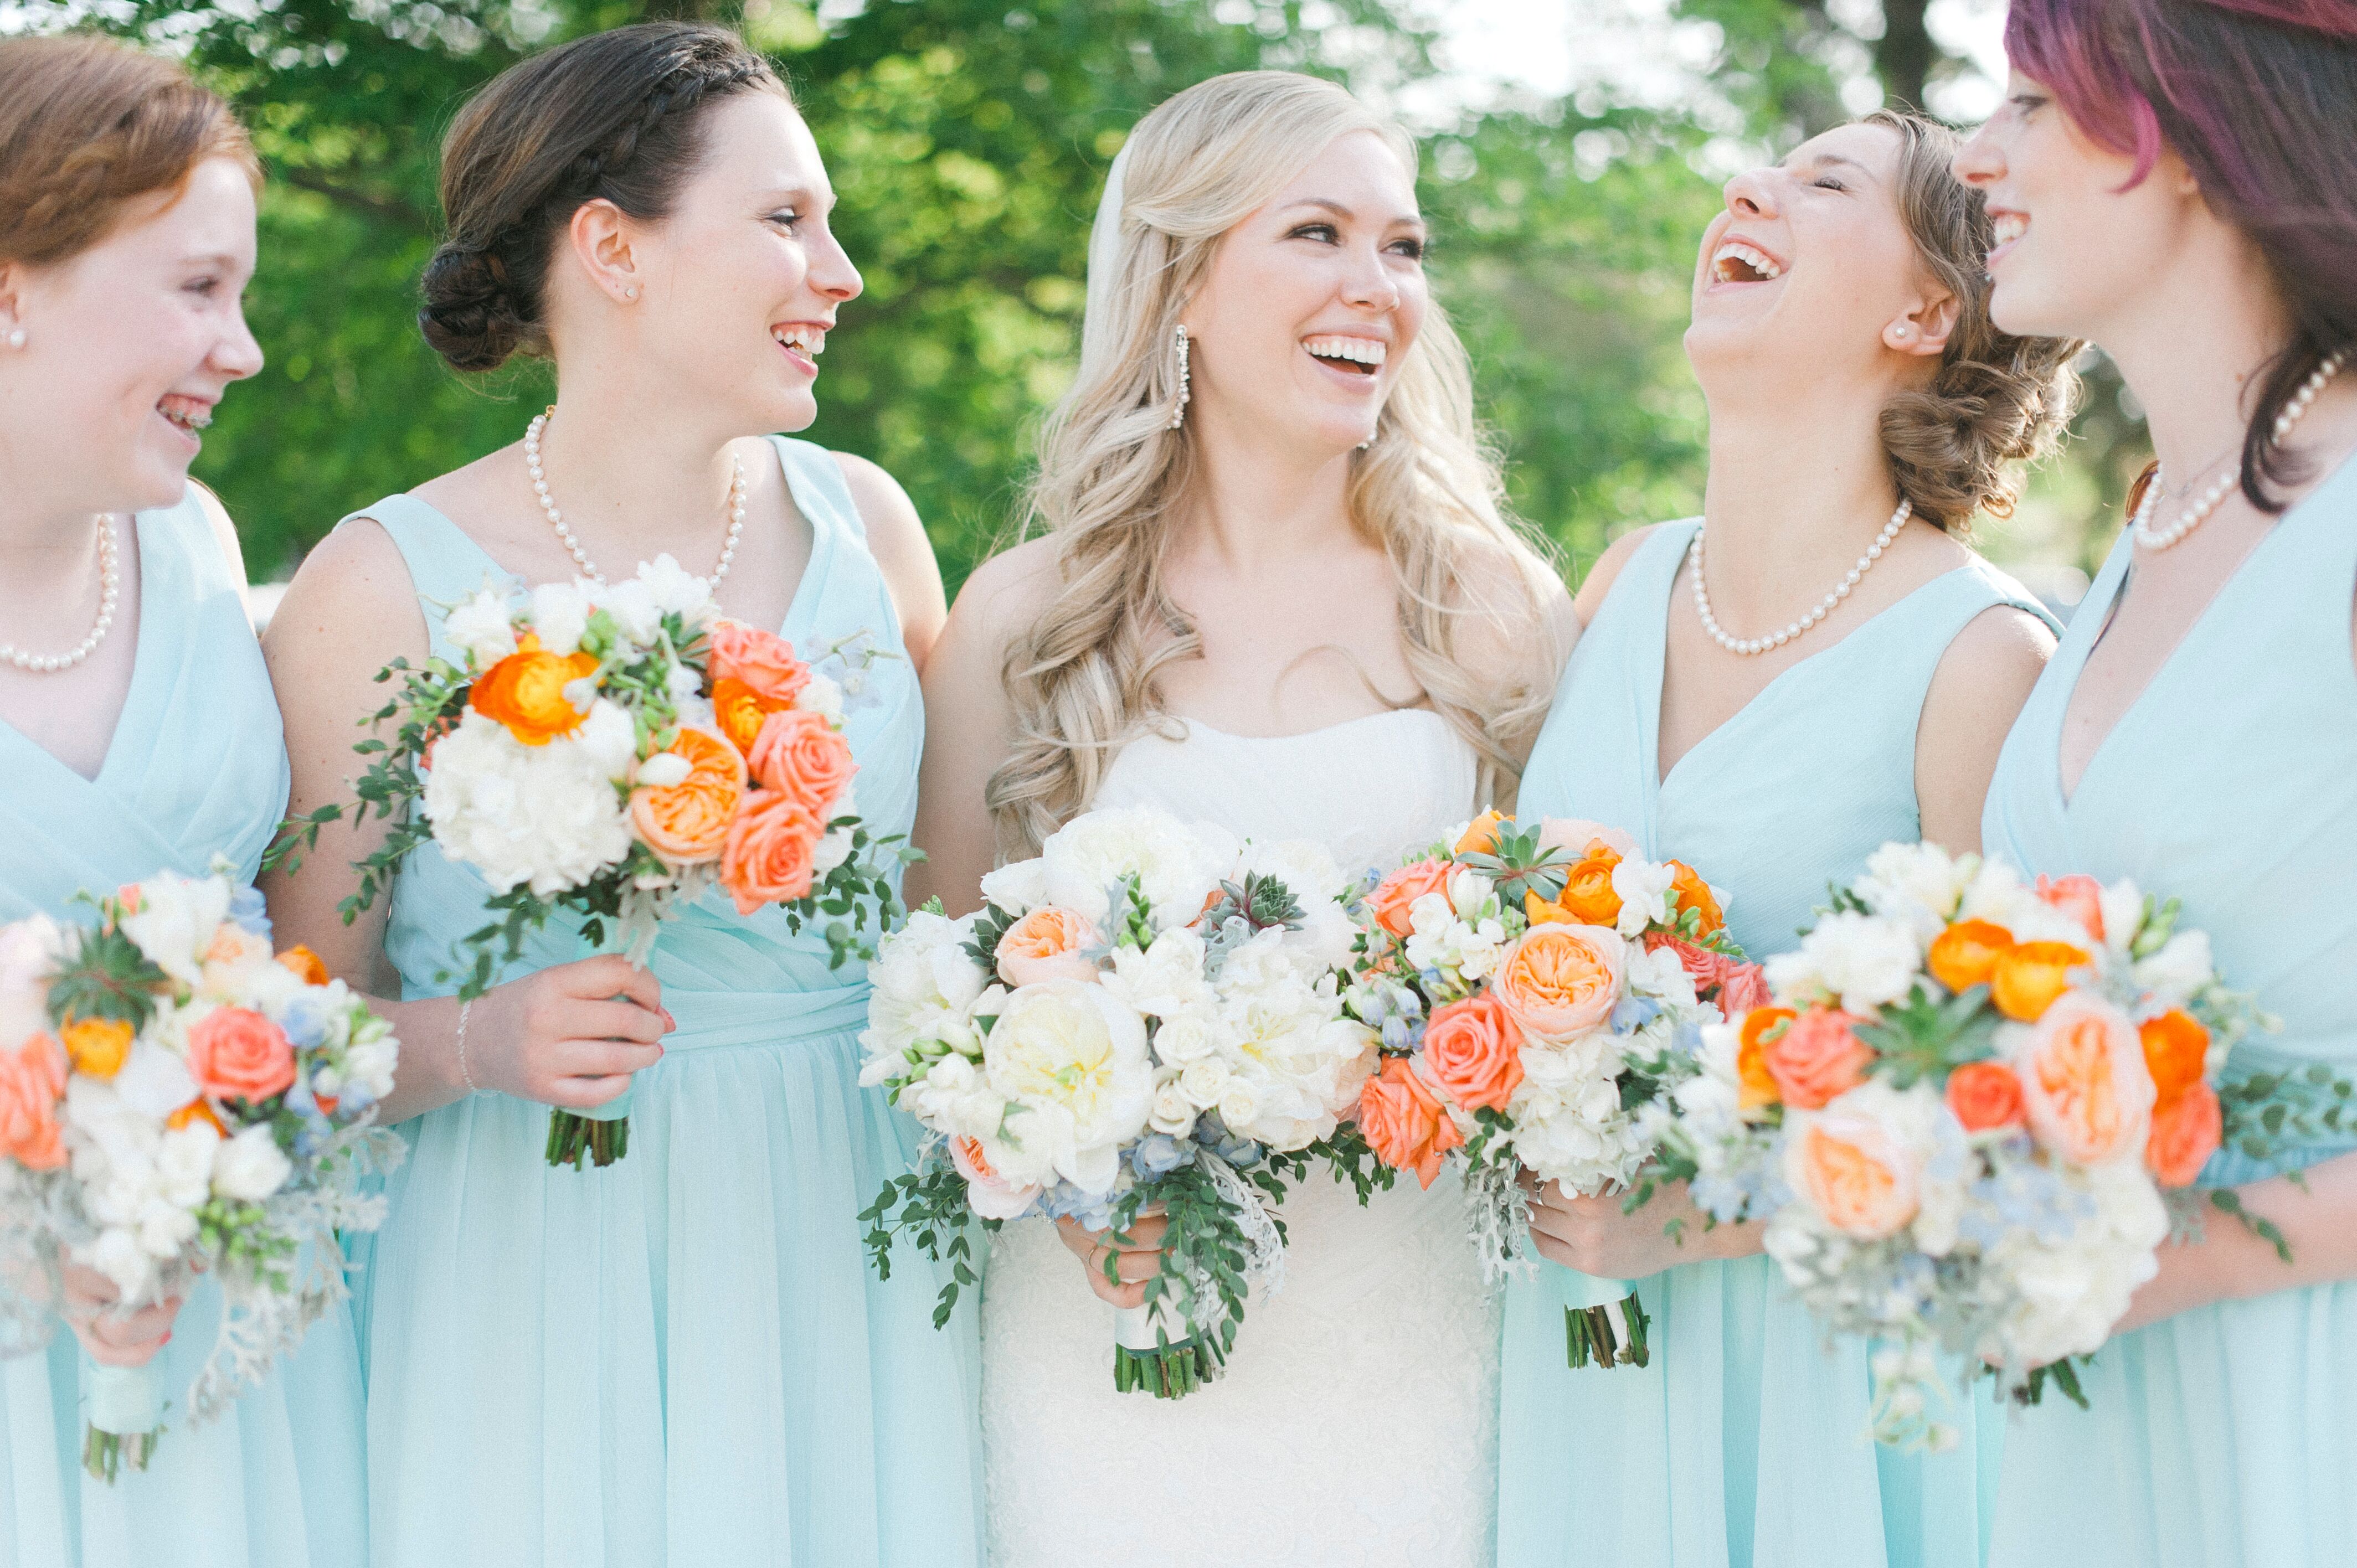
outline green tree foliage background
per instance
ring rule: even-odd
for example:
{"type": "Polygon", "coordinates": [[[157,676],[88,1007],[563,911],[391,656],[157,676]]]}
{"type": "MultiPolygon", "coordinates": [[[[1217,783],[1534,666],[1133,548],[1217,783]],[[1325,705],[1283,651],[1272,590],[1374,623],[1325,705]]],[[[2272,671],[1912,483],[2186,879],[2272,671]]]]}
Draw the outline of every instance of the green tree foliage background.
{"type": "MultiPolygon", "coordinates": [[[[834,221],[867,284],[829,346],[814,440],[876,458],[903,480],[927,520],[952,588],[1003,535],[1027,472],[1035,423],[1064,386],[1077,346],[1086,237],[1105,167],[1135,119],[1177,89],[1218,71],[1266,66],[1319,70],[1381,96],[1410,92],[1434,74],[1431,33],[1392,0],[870,0],[826,20],[791,0],[706,5],[697,0],[93,0],[100,10],[36,9],[36,26],[94,26],[186,55],[253,126],[270,178],[263,206],[263,263],[249,310],[270,365],[225,401],[198,469],[238,515],[255,577],[285,576],[339,515],[514,439],[550,389],[545,370],[526,364],[470,383],[445,370],[414,331],[415,282],[436,237],[435,164],[441,133],[470,91],[533,48],[652,16],[702,15],[738,24],[787,73],[842,199],[834,221]]],[[[1581,569],[1620,527],[1691,509],[1700,497],[1703,410],[1679,349],[1696,240],[1719,198],[1706,149],[1734,136],[1774,151],[1846,116],[1862,77],[1910,100],[1956,66],[1921,35],[1922,0],[1889,0],[1878,39],[1846,32],[1811,0],[1681,0],[1676,15],[1717,29],[1707,102],[1668,110],[1631,105],[1598,88],[1565,101],[1456,114],[1426,135],[1422,195],[1436,229],[1435,288],[1474,349],[1484,410],[1508,450],[1515,503],[1581,569]]],[[[2092,508],[2098,486],[2082,475],[2072,495],[2092,508]]]]}

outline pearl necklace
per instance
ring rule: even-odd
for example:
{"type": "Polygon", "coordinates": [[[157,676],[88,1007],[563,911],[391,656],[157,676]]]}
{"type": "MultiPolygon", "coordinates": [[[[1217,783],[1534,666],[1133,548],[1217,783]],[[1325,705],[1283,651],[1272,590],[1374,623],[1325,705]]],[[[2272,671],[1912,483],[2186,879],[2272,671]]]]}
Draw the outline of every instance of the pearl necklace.
{"type": "MultiPolygon", "coordinates": [[[[2199,496],[2171,524],[2157,531],[2150,524],[2165,486],[2164,476],[2157,471],[2131,523],[2137,545],[2154,553],[2174,546],[2199,527],[2241,483],[2242,467],[2238,462],[2199,496]]],[[[2280,447],[2322,390],[2342,368],[2349,355],[2345,349],[2323,360],[2286,404],[2274,422],[2272,442],[2280,447]]]]}
{"type": "Polygon", "coordinates": [[[1694,598],[1703,627],[1715,641],[1728,652],[1748,656],[1760,654],[1782,646],[1806,632],[1822,620],[1849,595],[1911,517],[1911,501],[1903,499],[1884,529],[1846,577],[1813,609],[1777,633],[1753,639],[1738,639],[1728,635],[1718,624],[1711,608],[1705,582],[1704,563],[1706,528],[1698,527],[1691,549],[1694,598]]]}
{"type": "Polygon", "coordinates": [[[97,541],[101,585],[101,603],[92,629],[78,646],[64,654],[43,655],[19,650],[9,644],[0,644],[0,657],[16,669],[34,672],[54,672],[75,667],[87,660],[104,640],[111,628],[118,600],[120,584],[116,542],[111,518],[102,517],[99,521],[97,541]]]}
{"type": "MultiPolygon", "coordinates": [[[[523,437],[528,471],[544,515],[584,574],[601,587],[607,585],[607,578],[598,572],[553,500],[545,479],[539,443],[554,405],[532,420],[523,437]]],[[[727,499],[729,523],[717,565],[707,583],[716,591],[730,571],[743,528],[746,510],[744,476],[741,460],[732,454],[732,476],[727,499]]]]}

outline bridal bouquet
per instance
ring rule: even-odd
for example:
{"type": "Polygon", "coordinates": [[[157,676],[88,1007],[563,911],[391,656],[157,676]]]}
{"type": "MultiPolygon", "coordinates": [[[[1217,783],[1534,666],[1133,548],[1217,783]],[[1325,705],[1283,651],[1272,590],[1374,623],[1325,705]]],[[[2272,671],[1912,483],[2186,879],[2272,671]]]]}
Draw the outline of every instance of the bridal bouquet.
{"type": "MultiPolygon", "coordinates": [[[[2084,1404],[2071,1359],[2094,1351],[2125,1313],[2173,1222],[2193,1223],[2190,1185],[2225,1135],[2256,1146],[2286,1116],[2271,1084],[2220,1087],[2229,1046],[2260,1018],[2214,972],[2205,934],[2177,928],[2177,904],[2080,875],[2027,883],[2002,863],[1896,843],[1881,848],[1793,951],[1766,965],[1776,1004],[1703,1033],[1699,1073],[1675,1090],[1663,1169],[1690,1177],[1694,1197],[1718,1219],[1766,1219],[1765,1246],[1802,1300],[1835,1333],[1878,1337],[1873,1429],[1882,1442],[1946,1447],[1956,1434],[1933,1414],[1942,1397],[1935,1351],[1986,1362],[2018,1402],[2036,1403],[2047,1380],[2084,1404]]],[[[2237,1212],[2229,1192],[2212,1201],[2237,1212]]]]}
{"type": "MultiPolygon", "coordinates": [[[[1533,1260],[1522,1173],[1587,1197],[1631,1184],[1652,1153],[1655,1129],[1641,1113],[1693,1069],[1679,1037],[1765,997],[1757,966],[1749,964],[1725,930],[1721,896],[1683,863],[1647,861],[1628,834],[1590,822],[1551,819],[1523,824],[1491,811],[1376,882],[1363,899],[1347,1013],[1381,1035],[1383,1060],[1362,1091],[1358,1128],[1378,1160],[1430,1186],[1448,1155],[1464,1168],[1477,1247],[1496,1273],[1533,1260]]],[[[1647,1362],[1646,1317],[1632,1290],[1599,1281],[1601,1299],[1566,1312],[1566,1354],[1572,1367],[1647,1362]]]]}
{"type": "Polygon", "coordinates": [[[1336,976],[1351,952],[1341,875],[1322,847],[1303,843],[1250,844],[1149,808],[1086,812],[1047,839],[1039,857],[1003,867],[984,879],[985,908],[956,920],[922,909],[886,941],[876,965],[862,1084],[881,1085],[933,1135],[917,1170],[892,1181],[865,1215],[872,1257],[886,1274],[894,1234],[907,1230],[928,1255],[954,1263],[935,1318],[945,1324],[962,1285],[974,1283],[966,1227],[1034,1216],[1067,1218],[1122,1234],[1150,1211],[1166,1217],[1163,1268],[1115,1325],[1115,1388],[1176,1399],[1216,1375],[1232,1344],[1251,1284],[1273,1292],[1281,1283],[1283,1225],[1267,1208],[1306,1168],[1305,1150],[1334,1133],[1374,1063],[1373,1034],[1340,1015],[1336,976]]]}
{"type": "MultiPolygon", "coordinates": [[[[186,1292],[195,1270],[210,1271],[225,1296],[219,1337],[187,1397],[192,1421],[210,1420],[346,1293],[336,1231],[376,1228],[383,1200],[359,1193],[361,1176],[392,1169],[404,1150],[397,1135],[371,1126],[376,1102],[391,1090],[398,1048],[390,1029],[300,946],[274,957],[259,896],[219,875],[190,880],[165,874],[100,900],[95,927],[62,926],[42,915],[0,927],[0,1339],[15,1353],[44,1343],[60,1302],[59,1252],[111,1280],[127,1314],[186,1292]]],[[[162,1429],[156,1368],[91,1367],[84,1464],[93,1477],[112,1482],[123,1463],[143,1469],[162,1429]]]]}
{"type": "MultiPolygon", "coordinates": [[[[791,930],[819,929],[837,963],[874,955],[866,923],[881,928],[899,910],[890,875],[913,854],[866,829],[853,800],[854,757],[842,728],[845,684],[857,685],[879,653],[864,632],[804,661],[783,638],[720,618],[706,584],[662,555],[628,582],[544,584],[518,602],[488,589],[450,609],[445,629],[466,663],[396,661],[377,678],[403,677],[400,695],[371,719],[399,721],[395,741],[363,740],[354,749],[375,758],[357,787],[358,805],[330,805],[291,824],[280,854],[316,844],[318,828],[349,811],[397,819],[382,848],[365,861],[348,918],[389,886],[403,860],[429,840],[491,884],[490,921],[461,941],[462,997],[479,996],[533,932],[563,909],[583,918],[587,940],[601,944],[612,920],[633,963],[642,963],[663,918],[717,887],[742,915],[781,904],[791,930]]],[[[546,1156],[551,1165],[609,1164],[627,1153],[628,1093],[594,1112],[553,1112],[546,1156]]]]}

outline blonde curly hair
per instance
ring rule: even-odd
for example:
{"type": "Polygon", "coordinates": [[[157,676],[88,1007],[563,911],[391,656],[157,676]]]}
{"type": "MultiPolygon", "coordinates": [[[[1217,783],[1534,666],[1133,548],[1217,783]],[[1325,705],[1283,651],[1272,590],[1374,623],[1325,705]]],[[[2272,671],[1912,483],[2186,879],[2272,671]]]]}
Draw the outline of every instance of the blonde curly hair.
{"type": "MultiPolygon", "coordinates": [[[[1222,236],[1269,201],[1336,137],[1363,130],[1382,136],[1413,175],[1416,151],[1408,134],[1331,82],[1290,72],[1254,71],[1218,76],[1182,91],[1146,116],[1130,138],[1111,276],[1092,279],[1079,373],[1041,432],[1041,467],[1028,497],[1023,530],[1054,541],[1058,576],[1048,605],[1009,644],[1001,673],[1017,724],[1016,746],[985,790],[1002,855],[1022,856],[1091,800],[1115,753],[1135,736],[1164,720],[1157,672],[1200,651],[1195,628],[1166,590],[1163,566],[1176,522],[1194,502],[1200,478],[1193,426],[1168,427],[1178,389],[1172,333],[1208,274],[1222,236]]],[[[1469,620],[1488,620],[1518,646],[1543,633],[1551,568],[1506,512],[1498,460],[1476,426],[1468,353],[1437,305],[1405,357],[1370,446],[1353,454],[1345,499],[1355,528],[1384,552],[1394,570],[1399,630],[1421,697],[1472,745],[1480,759],[1480,799],[1507,806],[1551,695],[1552,663],[1522,671],[1475,668],[1459,651],[1469,620]]]]}

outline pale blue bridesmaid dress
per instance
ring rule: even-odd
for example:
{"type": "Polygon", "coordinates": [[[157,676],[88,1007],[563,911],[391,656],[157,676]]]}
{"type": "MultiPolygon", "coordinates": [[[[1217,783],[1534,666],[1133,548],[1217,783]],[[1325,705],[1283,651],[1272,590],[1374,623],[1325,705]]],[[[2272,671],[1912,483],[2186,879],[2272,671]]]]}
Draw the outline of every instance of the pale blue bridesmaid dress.
{"type": "MultiPolygon", "coordinates": [[[[76,892],[105,893],[163,871],[204,875],[218,853],[249,883],[286,805],[289,771],[278,707],[231,568],[194,494],[174,508],[138,514],[139,608],[135,674],[98,776],[86,779],[10,726],[0,723],[0,769],[11,782],[0,795],[0,921],[43,911],[70,919],[76,892]]],[[[351,1316],[341,1305],[313,1327],[296,1352],[209,1423],[191,1428],[167,1406],[165,1434],[145,1472],[125,1470],[112,1487],[81,1472],[81,1351],[61,1324],[46,1355],[0,1362],[7,1420],[0,1427],[0,1563],[9,1568],[355,1568],[366,1559],[361,1380],[351,1316]]],[[[219,1287],[208,1279],[193,1288],[156,1364],[162,1395],[177,1408],[212,1345],[221,1306],[219,1287]]]]}
{"type": "MultiPolygon", "coordinates": [[[[857,1214],[913,1155],[914,1126],[856,1082],[868,988],[857,966],[831,970],[823,939],[790,936],[778,908],[742,918],[716,893],[666,924],[649,961],[677,1026],[658,1065],[636,1076],[627,1157],[602,1171],[546,1165],[547,1106],[482,1092],[402,1124],[412,1152],[390,1182],[391,1215],[374,1241],[363,1301],[373,1560],[378,1568],[953,1568],[979,1561],[978,1360],[971,1310],[935,1332],[935,1274],[904,1251],[888,1285],[867,1268],[857,1214]]],[[[913,819],[923,714],[893,607],[837,465],[823,448],[779,438],[774,445],[814,548],[781,630],[801,654],[865,630],[888,653],[847,715],[860,811],[877,832],[906,832],[913,819]]],[[[452,944],[479,923],[486,884],[428,844],[405,864],[393,892],[387,946],[409,999],[448,993],[452,944]]],[[[443,657],[442,609],[505,575],[456,525],[414,498],[396,495],[367,510],[402,550],[443,657]]],[[[505,978],[588,954],[577,934],[551,927],[505,978]]]]}
{"type": "MultiPolygon", "coordinates": [[[[2283,1021],[2281,1033],[2251,1036],[2233,1055],[2233,1071],[2326,1063],[2343,1077],[2357,1069],[2357,665],[2352,654],[2352,600],[2357,600],[2357,461],[2347,462],[2278,521],[2226,583],[2098,748],[2068,801],[2061,795],[2058,747],[2072,692],[2133,570],[2132,535],[2123,534],[2007,740],[1986,806],[1986,843],[2033,873],[2134,878],[2147,892],[2182,899],[2184,923],[2209,933],[2219,972],[2283,1021]]],[[[2053,1398],[2013,1420],[2000,1482],[1993,1563],[2009,1568],[2338,1568],[2357,1563],[2357,1280],[2198,1307],[2119,1337],[2082,1374],[2089,1412],[2053,1398]]],[[[2346,1144],[2303,1149],[2268,1165],[2224,1150],[2203,1170],[2203,1187],[2238,1186],[2350,1152],[2346,1144]]]]}
{"type": "MultiPolygon", "coordinates": [[[[1986,1541],[1984,1497],[1996,1422],[1975,1401],[1959,1401],[1960,1449],[1929,1459],[1878,1448],[1869,1441],[1867,1349],[1855,1340],[1828,1348],[1822,1329],[1786,1293],[1771,1260],[1684,1264],[1640,1283],[1652,1322],[1649,1367],[1566,1369],[1563,1310],[1580,1277],[1550,1263],[1507,1290],[1501,1379],[1500,1568],[1977,1568],[1986,1541]]],[[[1937,663],[1968,621],[2000,604],[2044,613],[2020,586],[1978,560],[1933,580],[1785,671],[1660,779],[1658,736],[1666,628],[1674,581],[1698,523],[1663,524],[1633,552],[1569,660],[1521,788],[1518,814],[1581,817],[1632,832],[1648,856],[1681,858],[1728,894],[1729,930],[1755,960],[1792,947],[1833,883],[1851,880],[1882,843],[1921,837],[1914,771],[1919,715],[1937,663]]]]}

